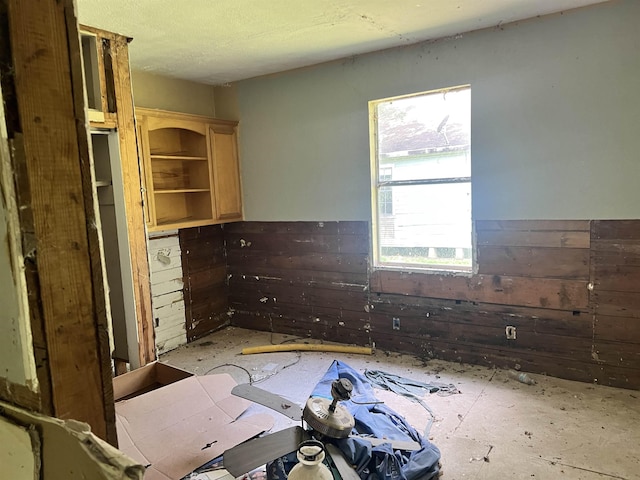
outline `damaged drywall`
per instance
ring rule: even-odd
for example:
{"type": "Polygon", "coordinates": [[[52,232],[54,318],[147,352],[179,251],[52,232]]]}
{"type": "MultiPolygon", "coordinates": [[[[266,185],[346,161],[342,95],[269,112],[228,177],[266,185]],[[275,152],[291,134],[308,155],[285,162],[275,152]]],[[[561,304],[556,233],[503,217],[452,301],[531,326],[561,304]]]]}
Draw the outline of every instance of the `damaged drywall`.
{"type": "Polygon", "coordinates": [[[30,478],[80,480],[88,479],[97,480],[142,480],[144,473],[144,466],[138,464],[121,452],[94,435],[87,424],[73,420],[65,421],[26,411],[0,401],[0,444],[7,446],[0,451],[0,462],[3,478],[30,478]],[[7,470],[21,474],[7,475],[7,470]]]}

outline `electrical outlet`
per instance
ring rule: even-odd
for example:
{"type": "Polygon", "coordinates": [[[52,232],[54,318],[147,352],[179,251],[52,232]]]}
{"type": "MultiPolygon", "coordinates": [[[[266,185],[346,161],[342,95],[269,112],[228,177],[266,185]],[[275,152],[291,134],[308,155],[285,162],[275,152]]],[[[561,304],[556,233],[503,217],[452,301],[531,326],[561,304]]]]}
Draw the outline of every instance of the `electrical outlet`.
{"type": "Polygon", "coordinates": [[[400,330],[400,319],[396,317],[393,317],[392,322],[393,330],[400,330]]]}
{"type": "Polygon", "coordinates": [[[505,330],[506,338],[510,340],[515,340],[516,338],[516,327],[514,326],[506,326],[505,330]]]}

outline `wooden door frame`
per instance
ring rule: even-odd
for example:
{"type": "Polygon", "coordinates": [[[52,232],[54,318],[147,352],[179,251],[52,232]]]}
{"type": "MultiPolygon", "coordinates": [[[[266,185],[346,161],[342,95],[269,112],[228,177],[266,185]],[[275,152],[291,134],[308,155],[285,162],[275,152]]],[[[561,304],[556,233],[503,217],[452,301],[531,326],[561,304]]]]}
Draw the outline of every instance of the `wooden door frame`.
{"type": "MultiPolygon", "coordinates": [[[[109,103],[115,106],[116,112],[105,112],[107,120],[104,125],[97,122],[90,122],[93,127],[115,127],[118,133],[120,165],[124,186],[124,207],[133,281],[137,332],[137,358],[132,358],[131,352],[128,359],[132,368],[137,368],[155,360],[155,343],[150,289],[151,287],[148,254],[148,247],[142,189],[141,164],[139,160],[134,108],[129,64],[128,45],[131,39],[121,35],[81,24],[79,30],[97,35],[98,43],[98,56],[100,60],[104,55],[105,42],[108,46],[110,62],[99,62],[100,88],[104,110],[109,103]],[[112,96],[111,102],[106,100],[112,96]]],[[[129,352],[135,350],[129,347],[129,352]]]]}
{"type": "MultiPolygon", "coordinates": [[[[78,29],[73,0],[0,0],[0,12],[9,32],[3,32],[0,48],[6,61],[9,39],[11,64],[2,71],[8,138],[12,148],[18,204],[20,208],[31,323],[39,384],[39,412],[64,419],[71,418],[88,423],[96,435],[116,445],[115,417],[102,265],[99,244],[99,233],[95,226],[95,205],[93,195],[87,122],[85,112],[78,29]]],[[[16,398],[6,398],[10,403],[17,403],[16,398]]]]}

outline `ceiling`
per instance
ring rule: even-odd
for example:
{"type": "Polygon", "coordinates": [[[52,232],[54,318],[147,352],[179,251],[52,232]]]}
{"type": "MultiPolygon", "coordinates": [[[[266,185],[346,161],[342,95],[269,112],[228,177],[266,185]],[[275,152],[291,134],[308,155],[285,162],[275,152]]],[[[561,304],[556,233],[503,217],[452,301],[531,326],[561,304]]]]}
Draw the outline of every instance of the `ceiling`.
{"type": "Polygon", "coordinates": [[[130,47],[130,58],[133,69],[215,85],[315,64],[368,52],[435,39],[602,2],[604,0],[99,0],[77,0],[79,23],[134,37],[130,47]]]}

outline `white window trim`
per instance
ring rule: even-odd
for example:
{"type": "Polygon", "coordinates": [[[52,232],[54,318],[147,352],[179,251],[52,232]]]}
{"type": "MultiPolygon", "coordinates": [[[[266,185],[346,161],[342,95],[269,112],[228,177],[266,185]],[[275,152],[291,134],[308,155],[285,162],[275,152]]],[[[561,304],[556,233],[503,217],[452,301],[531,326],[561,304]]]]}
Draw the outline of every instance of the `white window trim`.
{"type": "Polygon", "coordinates": [[[370,174],[371,186],[370,192],[371,196],[371,268],[375,270],[413,271],[437,274],[447,274],[463,276],[471,276],[477,273],[475,222],[471,219],[472,238],[471,251],[472,260],[470,269],[448,268],[442,265],[431,265],[427,264],[423,266],[414,264],[381,264],[378,234],[379,218],[378,191],[380,187],[387,186],[431,185],[457,183],[470,183],[473,191],[472,177],[455,177],[417,180],[379,181],[378,128],[376,109],[378,104],[404,98],[439,92],[447,92],[465,89],[469,89],[471,85],[458,86],[369,101],[370,174]]]}

